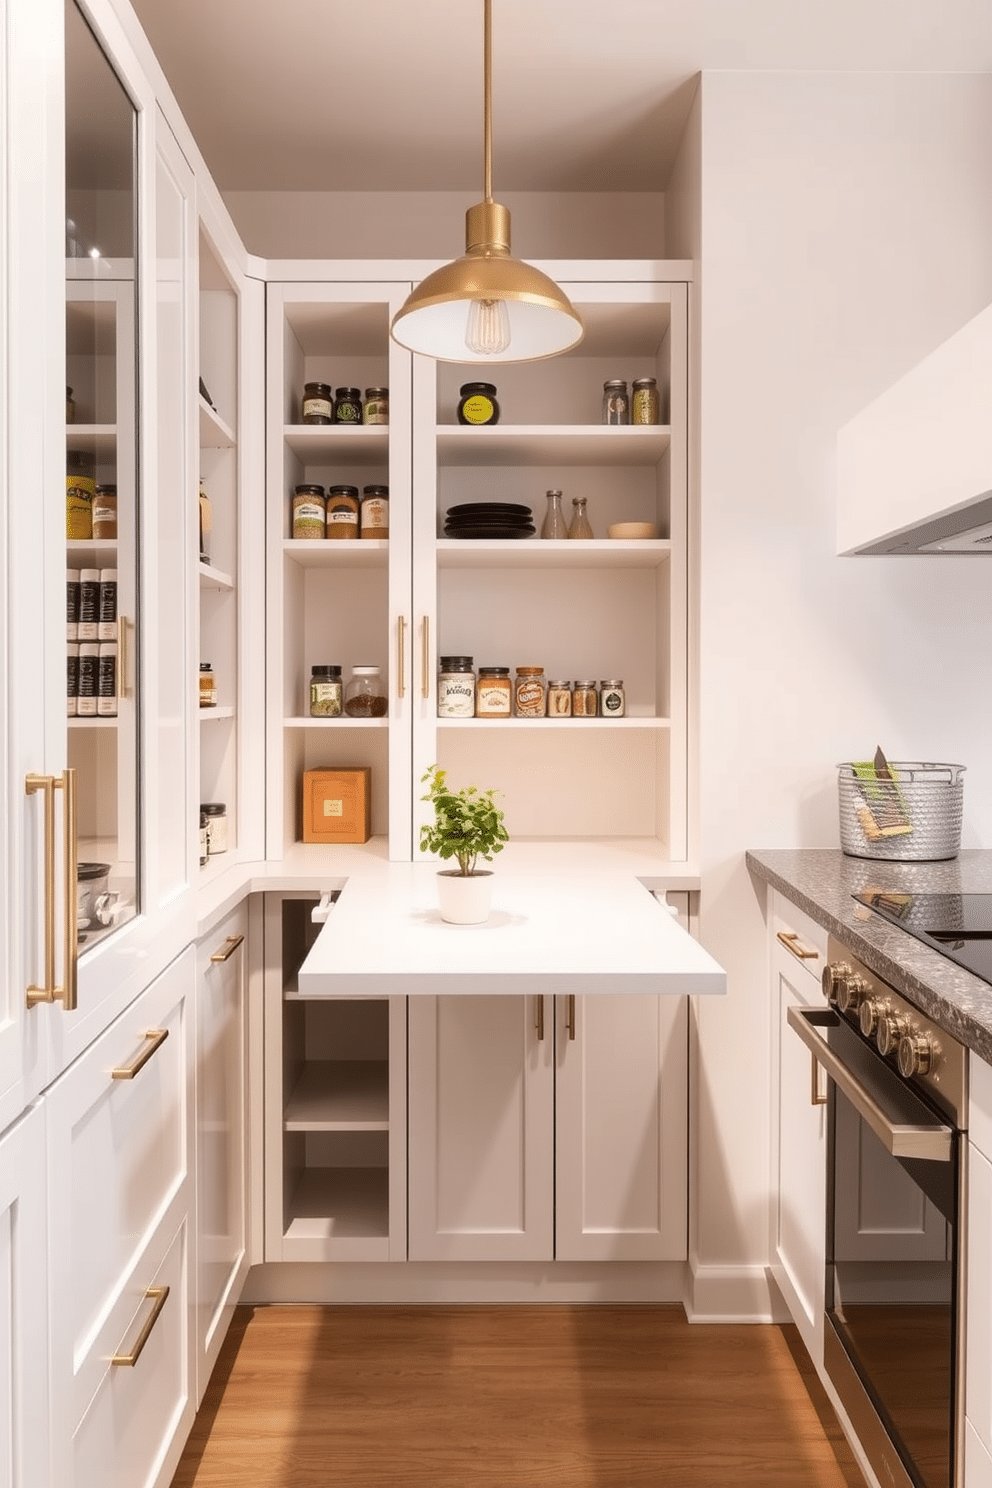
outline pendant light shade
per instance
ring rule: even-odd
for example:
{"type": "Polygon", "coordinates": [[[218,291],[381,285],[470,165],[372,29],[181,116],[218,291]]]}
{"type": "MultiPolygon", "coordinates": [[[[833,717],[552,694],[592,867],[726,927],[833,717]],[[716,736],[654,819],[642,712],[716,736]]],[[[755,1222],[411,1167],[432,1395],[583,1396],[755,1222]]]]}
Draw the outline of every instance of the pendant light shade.
{"type": "Polygon", "coordinates": [[[491,192],[491,0],[485,0],[485,81],[484,96],[485,199],[471,207],[466,214],[466,253],[432,273],[417,285],[392,321],[391,336],[407,349],[440,360],[465,363],[512,362],[545,358],[564,352],[581,341],[583,330],[579,316],[559,286],[540,270],[510,256],[510,211],[493,200],[491,192]]]}

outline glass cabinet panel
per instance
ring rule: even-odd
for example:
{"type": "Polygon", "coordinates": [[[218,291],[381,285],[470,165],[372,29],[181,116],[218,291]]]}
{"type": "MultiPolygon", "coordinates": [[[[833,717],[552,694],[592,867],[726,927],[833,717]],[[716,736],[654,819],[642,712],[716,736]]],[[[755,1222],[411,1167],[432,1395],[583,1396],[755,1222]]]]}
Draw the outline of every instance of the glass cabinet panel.
{"type": "Polygon", "coordinates": [[[136,251],[136,114],[130,99],[75,4],[66,3],[66,503],[68,764],[77,771],[80,954],[84,953],[138,911],[139,902],[138,748],[138,509],[136,251]]]}

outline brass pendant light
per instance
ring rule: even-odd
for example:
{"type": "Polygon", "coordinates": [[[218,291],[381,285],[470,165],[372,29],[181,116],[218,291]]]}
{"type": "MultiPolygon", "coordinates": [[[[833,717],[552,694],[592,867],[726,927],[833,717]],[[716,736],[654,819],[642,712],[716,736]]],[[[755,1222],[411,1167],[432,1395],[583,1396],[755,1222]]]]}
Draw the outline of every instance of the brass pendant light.
{"type": "Polygon", "coordinates": [[[439,360],[464,363],[514,362],[540,359],[560,354],[578,343],[584,334],[580,317],[556,282],[534,267],[510,256],[510,215],[508,209],[491,198],[491,0],[484,0],[484,199],[466,212],[466,253],[432,273],[417,285],[392,321],[391,336],[407,349],[439,360]]]}

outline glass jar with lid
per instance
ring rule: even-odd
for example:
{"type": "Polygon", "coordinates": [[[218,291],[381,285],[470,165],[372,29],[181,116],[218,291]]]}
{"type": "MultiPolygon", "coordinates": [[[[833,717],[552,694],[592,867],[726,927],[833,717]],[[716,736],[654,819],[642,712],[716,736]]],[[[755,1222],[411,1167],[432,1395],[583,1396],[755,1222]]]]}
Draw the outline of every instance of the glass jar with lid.
{"type": "Polygon", "coordinates": [[[199,664],[199,704],[200,708],[216,706],[217,702],[216,683],[214,671],[211,663],[205,662],[199,664]]]}
{"type": "Polygon", "coordinates": [[[546,686],[543,666],[517,666],[514,689],[515,712],[517,717],[534,718],[544,717],[546,712],[546,686]]]}
{"type": "Polygon", "coordinates": [[[371,387],[365,389],[365,398],[363,420],[366,425],[387,425],[389,421],[389,388],[371,387]]]}
{"type": "Polygon", "coordinates": [[[617,378],[604,382],[602,410],[602,423],[608,425],[627,425],[630,421],[630,407],[626,382],[617,378]]]}
{"type": "Polygon", "coordinates": [[[321,539],[325,538],[326,518],[326,503],[323,485],[304,483],[295,487],[292,503],[292,536],[294,540],[306,540],[321,539]]]}
{"type": "Polygon", "coordinates": [[[511,717],[512,709],[512,687],[509,667],[501,666],[479,666],[476,690],[475,717],[486,719],[503,719],[511,717]]]}
{"type": "Polygon", "coordinates": [[[361,395],[358,388],[348,387],[340,387],[335,390],[334,405],[334,424],[339,425],[357,425],[362,423],[363,413],[361,395]]]}
{"type": "Polygon", "coordinates": [[[363,486],[360,508],[360,538],[368,540],[386,539],[389,535],[389,486],[374,484],[363,486]]]}
{"type": "Polygon", "coordinates": [[[344,712],[347,717],[371,719],[385,717],[388,711],[388,702],[381,676],[381,667],[372,665],[355,665],[345,691],[344,712]]]}
{"type": "Polygon", "coordinates": [[[623,717],[625,713],[625,694],[623,680],[603,680],[600,684],[600,711],[602,717],[623,717]]]}
{"type": "Polygon", "coordinates": [[[500,409],[496,396],[497,390],[495,385],[484,382],[474,382],[462,385],[460,389],[460,400],[457,411],[457,422],[463,425],[483,425],[499,423],[500,409]]]}
{"type": "Polygon", "coordinates": [[[326,501],[326,539],[343,540],[357,539],[359,535],[359,491],[357,486],[339,484],[328,487],[326,501]]]}
{"type": "Polygon", "coordinates": [[[572,716],[577,717],[596,717],[598,713],[598,694],[595,680],[576,680],[572,690],[572,716]]]}
{"type": "Polygon", "coordinates": [[[476,683],[472,656],[441,656],[437,695],[437,716],[443,718],[470,718],[475,716],[475,689],[476,683]]]}
{"type": "Polygon", "coordinates": [[[657,425],[660,421],[660,403],[657,380],[651,376],[634,380],[632,384],[631,415],[631,422],[636,425],[657,425]]]}
{"type": "Polygon", "coordinates": [[[342,694],[342,670],[339,665],[321,664],[314,664],[312,668],[309,689],[309,712],[311,717],[339,717],[342,712],[343,699],[342,694]]]}
{"type": "Polygon", "coordinates": [[[567,680],[555,680],[549,679],[547,685],[547,717],[570,717],[572,710],[572,699],[571,682],[567,680]]]}
{"type": "Polygon", "coordinates": [[[333,422],[334,407],[332,390],[329,384],[318,381],[313,381],[305,383],[302,402],[302,423],[310,425],[327,425],[333,422]]]}

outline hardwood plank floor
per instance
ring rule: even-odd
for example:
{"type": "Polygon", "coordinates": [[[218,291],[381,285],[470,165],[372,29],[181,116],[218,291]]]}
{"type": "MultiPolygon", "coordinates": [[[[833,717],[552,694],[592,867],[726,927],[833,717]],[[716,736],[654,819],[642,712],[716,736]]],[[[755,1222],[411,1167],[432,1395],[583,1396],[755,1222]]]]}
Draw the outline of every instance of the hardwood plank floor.
{"type": "Polygon", "coordinates": [[[564,1488],[633,1488],[637,1485],[677,1485],[681,1488],[865,1488],[795,1330],[771,1326],[689,1326],[678,1307],[287,1307],[239,1308],[179,1467],[172,1488],[564,1488]]]}

